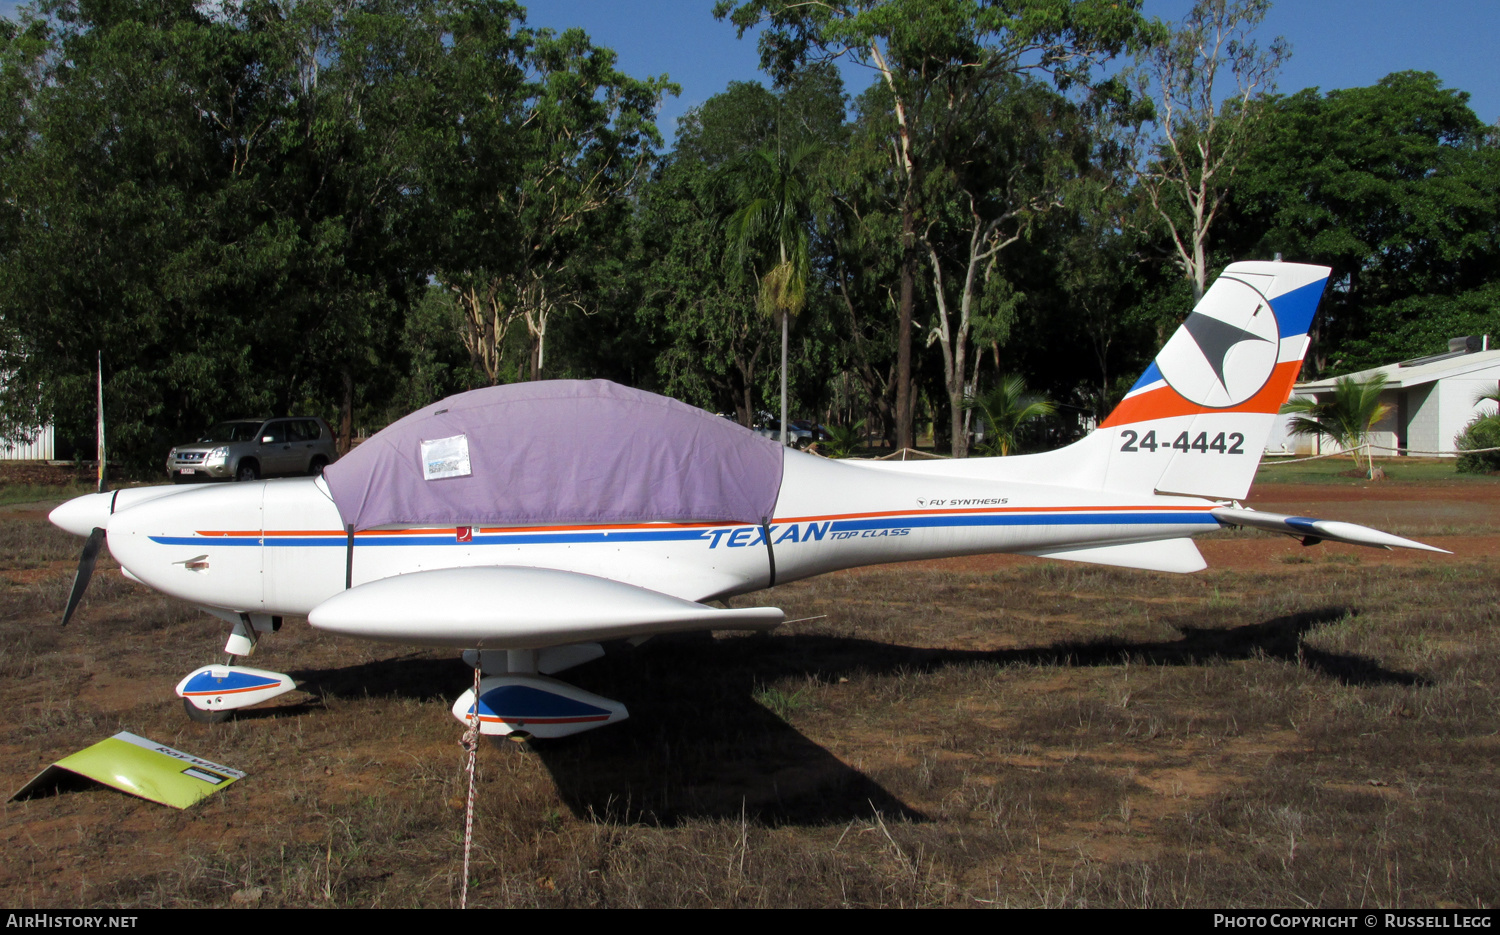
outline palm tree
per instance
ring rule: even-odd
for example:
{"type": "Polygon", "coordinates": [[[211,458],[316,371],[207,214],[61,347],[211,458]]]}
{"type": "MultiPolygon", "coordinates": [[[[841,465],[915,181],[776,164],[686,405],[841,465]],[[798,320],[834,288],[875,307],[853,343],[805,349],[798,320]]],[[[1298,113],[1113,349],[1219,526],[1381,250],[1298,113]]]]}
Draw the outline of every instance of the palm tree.
{"type": "Polygon", "coordinates": [[[1324,399],[1304,398],[1291,400],[1282,407],[1281,413],[1295,415],[1287,427],[1293,435],[1325,437],[1349,451],[1358,467],[1360,449],[1365,448],[1368,477],[1374,478],[1373,456],[1369,449],[1369,437],[1375,425],[1391,410],[1390,404],[1381,403],[1379,398],[1387,383],[1386,375],[1378,372],[1362,383],[1348,376],[1337,379],[1332,395],[1324,399]]]}
{"type": "Polygon", "coordinates": [[[851,457],[866,441],[865,425],[867,420],[862,419],[849,426],[828,426],[825,430],[828,436],[828,441],[819,444],[819,450],[831,458],[838,459],[851,457]]]}
{"type": "Polygon", "coordinates": [[[734,168],[733,178],[740,207],[728,218],[727,234],[734,256],[736,275],[742,275],[751,252],[759,246],[774,247],[777,260],[759,280],[758,304],[761,312],[781,320],[781,443],[787,444],[787,369],[789,317],[797,315],[805,305],[810,266],[809,242],[812,208],[811,170],[823,147],[803,142],[788,152],[779,145],[754,150],[734,168]]]}
{"type": "Polygon", "coordinates": [[[986,439],[978,448],[986,455],[1008,456],[1018,445],[1018,436],[1022,426],[1032,420],[1052,415],[1056,410],[1056,404],[1042,396],[1026,401],[1027,392],[1024,378],[1015,375],[1005,378],[996,386],[983,395],[969,401],[966,405],[981,411],[989,428],[986,439]]]}

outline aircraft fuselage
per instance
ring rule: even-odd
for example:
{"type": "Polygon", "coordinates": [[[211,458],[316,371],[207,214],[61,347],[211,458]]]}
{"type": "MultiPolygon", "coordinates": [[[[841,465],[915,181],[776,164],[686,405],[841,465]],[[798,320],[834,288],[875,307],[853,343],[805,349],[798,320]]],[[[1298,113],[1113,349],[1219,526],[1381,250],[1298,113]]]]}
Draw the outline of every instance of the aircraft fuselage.
{"type": "Polygon", "coordinates": [[[349,534],[323,484],[310,478],[131,492],[132,503],[108,517],[108,548],[132,576],[155,588],[192,603],[235,611],[301,616],[348,587],[416,571],[477,566],[519,566],[555,569],[605,577],[695,602],[729,596],[844,568],[899,561],[994,552],[1037,552],[1181,538],[1219,527],[1208,511],[1217,504],[1197,498],[1127,495],[1003,481],[909,475],[787,451],[780,496],[770,523],[664,523],[501,527],[467,526],[377,528],[349,534]]]}

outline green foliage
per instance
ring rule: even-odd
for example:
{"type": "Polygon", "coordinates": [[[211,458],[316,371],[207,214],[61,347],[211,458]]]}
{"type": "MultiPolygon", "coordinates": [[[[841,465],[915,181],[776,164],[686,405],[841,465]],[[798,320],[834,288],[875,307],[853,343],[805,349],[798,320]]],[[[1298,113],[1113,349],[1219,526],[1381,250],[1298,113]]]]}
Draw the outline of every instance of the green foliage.
{"type": "MultiPolygon", "coordinates": [[[[1362,383],[1350,377],[1339,378],[1331,395],[1321,399],[1315,397],[1294,399],[1283,406],[1281,412],[1296,415],[1288,424],[1289,431],[1295,436],[1322,436],[1346,449],[1358,465],[1360,448],[1365,448],[1374,425],[1390,411],[1390,404],[1380,403],[1380,395],[1388,383],[1383,373],[1377,373],[1362,383]]],[[[1369,476],[1374,477],[1373,456],[1366,447],[1369,476]]]]}
{"type": "MultiPolygon", "coordinates": [[[[549,321],[611,293],[628,228],[629,200],[659,141],[653,115],[667,80],[628,78],[580,31],[526,30],[520,6],[503,0],[313,0],[292,4],[84,4],[44,0],[0,36],[0,287],[5,365],[4,430],[55,419],[63,426],[92,426],[94,351],[103,350],[111,452],[142,467],[216,418],[295,411],[326,415],[344,430],[420,398],[473,382],[432,327],[453,321],[423,307],[432,270],[445,270],[455,298],[478,295],[481,312],[515,313],[530,373],[541,370],[549,321]]],[[[503,330],[485,358],[483,333],[465,351],[491,381],[503,330]]]]}
{"type": "Polygon", "coordinates": [[[1466,453],[1458,456],[1456,470],[1461,473],[1486,474],[1500,472],[1500,450],[1483,451],[1478,449],[1500,449],[1500,415],[1488,414],[1475,417],[1455,439],[1455,445],[1458,450],[1466,453]]]}
{"type": "Polygon", "coordinates": [[[1389,75],[1374,86],[1321,92],[1311,88],[1272,102],[1268,131],[1236,177],[1233,196],[1238,214],[1230,249],[1245,255],[1267,257],[1276,251],[1293,260],[1325,264],[1334,268],[1316,326],[1314,352],[1317,369],[1337,372],[1436,352],[1419,319],[1435,305],[1423,297],[1462,296],[1490,286],[1500,255],[1500,240],[1494,235],[1500,214],[1500,142],[1469,108],[1467,93],[1445,88],[1432,73],[1402,72],[1389,75]]]}
{"type": "Polygon", "coordinates": [[[1455,295],[1422,295],[1402,299],[1374,311],[1369,317],[1368,335],[1345,341],[1338,356],[1329,361],[1329,369],[1337,371],[1356,371],[1429,354],[1444,353],[1452,337],[1487,334],[1500,337],[1500,281],[1455,295]]]}
{"type": "Polygon", "coordinates": [[[841,426],[824,426],[829,439],[818,444],[819,450],[831,458],[839,459],[850,457],[864,445],[867,436],[865,419],[861,419],[852,424],[841,426]]]}
{"type": "MultiPolygon", "coordinates": [[[[671,153],[660,154],[654,111],[670,82],[624,75],[612,53],[579,31],[528,30],[520,6],[501,0],[309,0],[293,4],[87,3],[43,0],[0,30],[0,430],[15,433],[49,420],[92,436],[95,351],[103,350],[111,449],[124,460],[153,467],[164,449],[218,418],[306,410],[340,424],[374,426],[432,399],[482,383],[547,376],[610,377],[750,419],[776,396],[776,313],[789,312],[788,396],[796,413],[897,438],[901,404],[961,450],[964,389],[1010,373],[1074,411],[1105,414],[1191,305],[1191,284],[1141,257],[1172,255],[1105,124],[1136,112],[1118,82],[1080,83],[1102,59],[1165,37],[1130,1],[875,0],[819,5],[773,0],[721,3],[717,11],[743,30],[757,23],[775,88],[738,82],[685,115],[671,153]],[[880,79],[849,108],[833,57],[868,63],[880,79]]],[[[1373,87],[1277,97],[1216,221],[1208,267],[1280,253],[1336,269],[1315,328],[1315,367],[1338,373],[1441,350],[1455,334],[1500,333],[1498,137],[1432,75],[1397,73],[1373,87]]]]}
{"type": "MultiPolygon", "coordinates": [[[[818,152],[836,141],[842,126],[842,89],[835,71],[818,69],[774,93],[754,83],[735,83],[681,120],[674,152],[644,190],[637,218],[642,253],[643,295],[638,321],[659,341],[656,369],[663,388],[671,394],[713,410],[733,410],[744,425],[774,396],[774,369],[765,365],[776,343],[776,322],[761,313],[760,269],[781,263],[781,233],[790,240],[789,259],[799,239],[812,236],[807,206],[781,183],[807,192],[818,152]],[[726,236],[727,221],[739,211],[743,238],[726,236]],[[741,211],[753,202],[761,206],[756,211],[741,211]],[[734,270],[749,270],[754,276],[734,275],[734,270]]],[[[805,294],[807,309],[799,318],[797,339],[805,349],[788,360],[791,398],[815,399],[826,376],[827,353],[817,353],[813,345],[826,339],[825,296],[805,294]]]]}
{"type": "Polygon", "coordinates": [[[937,313],[926,333],[937,338],[956,457],[966,454],[966,440],[958,430],[975,300],[997,252],[1025,235],[1037,213],[1055,205],[1055,195],[1037,184],[1029,167],[1050,164],[1051,158],[994,159],[997,151],[1029,147],[1018,142],[1050,137],[1051,115],[1007,124],[994,118],[1006,113],[1022,74],[1049,76],[1058,90],[1091,85],[1101,98],[1113,98],[1122,90],[1114,80],[1089,84],[1095,67],[1118,52],[1137,49],[1161,33],[1139,15],[1139,3],[1114,0],[1033,0],[1018,4],[962,0],[893,0],[812,5],[791,0],[719,0],[714,15],[731,20],[741,35],[759,25],[762,66],[780,81],[807,64],[847,57],[873,68],[881,83],[866,110],[884,138],[883,192],[886,210],[900,217],[899,238],[885,249],[899,253],[895,434],[900,444],[910,444],[913,408],[907,398],[914,378],[910,344],[919,266],[930,269],[937,313]],[[948,292],[958,293],[949,310],[948,292]]]}
{"type": "Polygon", "coordinates": [[[987,392],[969,401],[969,407],[982,413],[986,424],[985,440],[978,446],[981,453],[991,456],[1007,456],[1018,449],[1023,429],[1031,422],[1053,415],[1056,411],[1056,404],[1050,400],[1028,394],[1024,378],[1016,374],[1004,378],[987,392]]]}
{"type": "Polygon", "coordinates": [[[0,175],[17,211],[0,267],[0,302],[18,338],[6,363],[20,378],[7,384],[7,410],[56,419],[63,425],[92,425],[94,351],[104,351],[106,413],[112,453],[139,466],[159,461],[162,451],[217,418],[310,408],[327,416],[389,393],[399,361],[399,321],[422,282],[426,252],[416,246],[419,203],[393,195],[406,182],[413,140],[434,113],[413,86],[423,61],[443,48],[432,3],[342,5],[310,1],[283,13],[264,4],[244,4],[211,13],[189,4],[104,6],[43,3],[6,50],[4,86],[25,104],[23,124],[6,126],[0,175]]]}
{"type": "Polygon", "coordinates": [[[581,30],[504,30],[500,22],[458,32],[450,55],[459,74],[449,88],[455,121],[444,127],[440,144],[424,154],[422,163],[434,192],[434,210],[441,219],[437,278],[454,291],[463,315],[465,341],[475,365],[495,384],[515,365],[504,358],[512,328],[524,332],[528,360],[520,369],[534,380],[543,374],[548,330],[565,314],[598,311],[597,297],[620,272],[613,259],[625,250],[631,200],[654,160],[654,148],[662,142],[653,117],[663,95],[678,89],[664,78],[635,79],[617,70],[613,51],[594,46],[581,30]]]}
{"type": "Polygon", "coordinates": [[[810,268],[809,246],[813,206],[812,176],[824,148],[806,141],[789,150],[778,143],[756,149],[730,167],[728,183],[738,207],[726,222],[726,234],[730,244],[734,273],[739,274],[748,266],[758,266],[766,271],[759,276],[759,307],[761,312],[780,321],[782,316],[796,316],[805,305],[810,268]],[[768,258],[757,264],[753,255],[764,253],[768,258]]]}

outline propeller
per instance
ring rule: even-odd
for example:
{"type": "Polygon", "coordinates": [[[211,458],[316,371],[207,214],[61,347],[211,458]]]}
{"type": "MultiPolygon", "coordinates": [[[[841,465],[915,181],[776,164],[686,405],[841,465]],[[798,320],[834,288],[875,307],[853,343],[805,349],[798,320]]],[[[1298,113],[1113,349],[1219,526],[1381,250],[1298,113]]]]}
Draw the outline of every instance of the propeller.
{"type": "Polygon", "coordinates": [[[95,527],[87,538],[84,546],[61,624],[64,626],[68,623],[80,602],[92,576],[97,558],[106,534],[105,528],[95,527]]]}

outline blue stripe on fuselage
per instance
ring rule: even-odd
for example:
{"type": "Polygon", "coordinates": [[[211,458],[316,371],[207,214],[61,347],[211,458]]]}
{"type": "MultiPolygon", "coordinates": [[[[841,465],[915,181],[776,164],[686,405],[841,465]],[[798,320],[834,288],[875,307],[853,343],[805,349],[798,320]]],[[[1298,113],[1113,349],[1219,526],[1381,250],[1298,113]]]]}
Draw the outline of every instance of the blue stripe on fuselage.
{"type": "Polygon", "coordinates": [[[1082,513],[1053,515],[1039,517],[1029,514],[1005,514],[903,517],[834,521],[832,531],[844,531],[895,528],[917,528],[1013,526],[1124,525],[1159,524],[1166,525],[1194,524],[1217,525],[1217,521],[1208,513],[1165,514],[1161,513],[1082,513]]]}
{"type": "MultiPolygon", "coordinates": [[[[1218,521],[1204,511],[1174,512],[1106,512],[925,515],[833,520],[830,529],[835,532],[903,528],[953,528],[1002,526],[1153,525],[1218,525],[1218,521]]],[[[742,529],[757,530],[758,526],[744,526],[683,529],[545,532],[541,531],[474,535],[471,541],[459,542],[453,533],[433,535],[361,535],[355,539],[356,546],[455,546],[651,542],[710,540],[716,531],[722,537],[726,530],[742,529]]],[[[321,536],[150,536],[156,544],[191,546],[347,547],[347,538],[342,535],[321,536]]],[[[773,536],[781,529],[794,524],[778,523],[772,525],[773,536]]]]}

